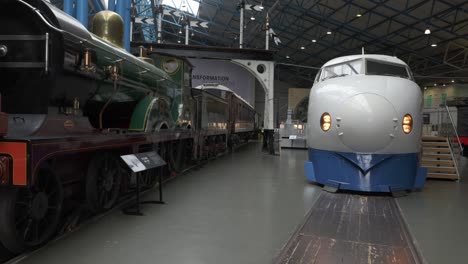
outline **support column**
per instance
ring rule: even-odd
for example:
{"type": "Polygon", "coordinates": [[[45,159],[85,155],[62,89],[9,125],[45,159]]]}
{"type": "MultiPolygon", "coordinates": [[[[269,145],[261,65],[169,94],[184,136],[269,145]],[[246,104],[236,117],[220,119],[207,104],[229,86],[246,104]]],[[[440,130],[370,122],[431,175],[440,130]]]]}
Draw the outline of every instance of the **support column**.
{"type": "Polygon", "coordinates": [[[122,14],[123,16],[124,11],[124,7],[125,1],[123,0],[116,0],[116,7],[115,12],[119,14],[119,15],[123,17],[122,14]]]}
{"type": "Polygon", "coordinates": [[[131,1],[129,0],[117,0],[116,5],[116,12],[122,17],[124,24],[124,46],[127,51],[130,51],[130,37],[131,17],[131,1]]]}
{"type": "Polygon", "coordinates": [[[77,4],[76,7],[77,13],[76,17],[79,22],[86,28],[88,28],[88,0],[77,0],[77,4]]]}
{"type": "Polygon", "coordinates": [[[239,48],[243,49],[243,38],[244,20],[244,3],[242,2],[240,10],[240,26],[239,43],[239,48]]]}
{"type": "Polygon", "coordinates": [[[232,60],[231,62],[235,64],[239,65],[248,70],[260,83],[264,89],[265,93],[265,98],[264,121],[264,129],[274,129],[274,100],[273,102],[274,94],[274,61],[241,60],[232,60]]]}
{"type": "Polygon", "coordinates": [[[270,29],[269,24],[269,15],[267,12],[266,21],[266,25],[265,29],[266,27],[265,33],[266,31],[266,38],[265,49],[268,50],[269,50],[269,41],[270,43],[269,36],[269,32],[270,34],[269,29],[270,29]]]}
{"type": "Polygon", "coordinates": [[[187,25],[185,27],[185,45],[189,45],[189,23],[190,23],[188,19],[187,21],[187,25]]]}
{"type": "Polygon", "coordinates": [[[116,8],[116,5],[115,0],[109,0],[108,3],[108,10],[113,11],[115,12],[116,8]]]}
{"type": "Polygon", "coordinates": [[[75,14],[74,1],[72,0],[64,0],[63,7],[64,12],[65,12],[71,16],[73,16],[74,18],[75,14]]]}
{"type": "Polygon", "coordinates": [[[162,43],[162,21],[163,9],[161,4],[159,7],[159,10],[157,24],[157,43],[162,43]]]}
{"type": "Polygon", "coordinates": [[[104,10],[104,6],[101,1],[102,0],[92,0],[92,3],[94,7],[94,10],[97,12],[103,11],[104,10]]]}
{"type": "Polygon", "coordinates": [[[253,74],[260,83],[264,89],[265,93],[264,125],[263,126],[263,143],[262,150],[270,154],[275,154],[274,126],[275,128],[274,119],[274,69],[275,65],[273,61],[240,60],[232,60],[232,62],[243,67],[253,74]]]}

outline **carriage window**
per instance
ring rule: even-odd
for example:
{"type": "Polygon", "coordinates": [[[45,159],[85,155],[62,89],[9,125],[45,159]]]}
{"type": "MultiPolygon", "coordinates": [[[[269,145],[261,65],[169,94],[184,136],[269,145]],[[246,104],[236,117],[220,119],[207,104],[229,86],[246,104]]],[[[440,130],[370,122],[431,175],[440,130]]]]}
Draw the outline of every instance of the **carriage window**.
{"type": "Polygon", "coordinates": [[[316,82],[318,82],[320,79],[321,70],[319,70],[316,76],[315,81],[316,82]]]}
{"type": "Polygon", "coordinates": [[[362,63],[362,59],[357,59],[359,60],[350,61],[325,67],[322,69],[321,80],[322,81],[327,79],[346,76],[351,75],[357,75],[361,73],[362,63]]]}
{"type": "Polygon", "coordinates": [[[384,62],[376,61],[372,60],[368,60],[366,61],[367,67],[366,66],[367,71],[367,75],[372,75],[393,76],[405,78],[409,78],[407,67],[404,65],[392,64],[384,62]]]}

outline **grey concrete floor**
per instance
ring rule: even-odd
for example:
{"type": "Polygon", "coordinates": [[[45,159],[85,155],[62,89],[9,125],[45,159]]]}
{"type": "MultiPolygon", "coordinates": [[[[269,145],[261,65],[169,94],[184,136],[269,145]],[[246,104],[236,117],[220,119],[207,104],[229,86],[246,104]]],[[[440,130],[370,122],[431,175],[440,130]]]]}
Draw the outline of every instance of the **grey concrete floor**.
{"type": "Polygon", "coordinates": [[[166,205],[143,205],[144,217],[123,215],[119,210],[114,212],[39,250],[17,263],[51,264],[56,263],[116,263],[211,264],[248,263],[257,264],[270,263],[298,226],[315,201],[321,189],[306,183],[304,176],[303,163],[306,158],[306,150],[283,150],[281,156],[270,156],[261,153],[259,144],[253,143],[240,148],[233,153],[213,161],[201,168],[183,175],[165,185],[165,197],[166,205]]]}
{"type": "MultiPolygon", "coordinates": [[[[175,179],[165,186],[166,205],[143,205],[144,217],[126,216],[117,210],[48,245],[16,263],[28,264],[81,263],[151,263],[174,264],[228,264],[271,263],[308,212],[320,193],[322,188],[306,183],[302,166],[307,154],[304,150],[282,150],[281,157],[262,154],[259,144],[253,143],[175,179]]],[[[468,161],[463,159],[464,169],[461,174],[467,179],[459,182],[445,181],[428,181],[424,189],[397,200],[413,236],[427,263],[433,264],[468,263],[467,237],[468,230],[468,161]]],[[[157,194],[153,192],[147,195],[146,200],[157,194]]]]}
{"type": "Polygon", "coordinates": [[[468,162],[466,158],[462,158],[461,163],[463,168],[461,172],[461,178],[460,182],[429,180],[426,184],[423,190],[419,192],[413,192],[408,196],[397,199],[398,203],[409,226],[410,231],[416,240],[417,245],[421,251],[427,263],[434,264],[451,264],[468,263],[468,172],[468,162]]]}

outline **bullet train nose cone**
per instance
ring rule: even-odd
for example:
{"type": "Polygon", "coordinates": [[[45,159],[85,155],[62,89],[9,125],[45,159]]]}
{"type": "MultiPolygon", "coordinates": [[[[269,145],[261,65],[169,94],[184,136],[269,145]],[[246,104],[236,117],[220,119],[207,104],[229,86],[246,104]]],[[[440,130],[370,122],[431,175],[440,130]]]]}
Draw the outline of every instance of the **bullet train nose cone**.
{"type": "Polygon", "coordinates": [[[391,143],[394,138],[389,135],[395,135],[395,125],[393,120],[397,114],[392,104],[382,96],[375,94],[365,93],[352,96],[346,100],[340,109],[339,114],[341,118],[337,125],[337,130],[340,140],[347,146],[356,152],[363,153],[372,153],[382,149],[391,143]]]}

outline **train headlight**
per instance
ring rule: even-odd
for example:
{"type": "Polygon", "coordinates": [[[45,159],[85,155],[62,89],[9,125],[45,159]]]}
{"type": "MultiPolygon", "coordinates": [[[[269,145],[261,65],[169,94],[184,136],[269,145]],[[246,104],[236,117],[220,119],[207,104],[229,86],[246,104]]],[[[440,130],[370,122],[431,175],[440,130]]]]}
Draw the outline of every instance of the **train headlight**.
{"type": "Polygon", "coordinates": [[[411,115],[410,114],[406,114],[403,118],[402,125],[403,130],[405,134],[409,134],[412,130],[413,120],[411,115]]]}
{"type": "Polygon", "coordinates": [[[302,130],[303,129],[303,125],[301,124],[299,124],[298,127],[299,130],[302,130]]]}
{"type": "Polygon", "coordinates": [[[330,114],[325,112],[325,113],[322,114],[320,122],[321,129],[326,132],[330,129],[331,125],[331,118],[330,114]]]}

